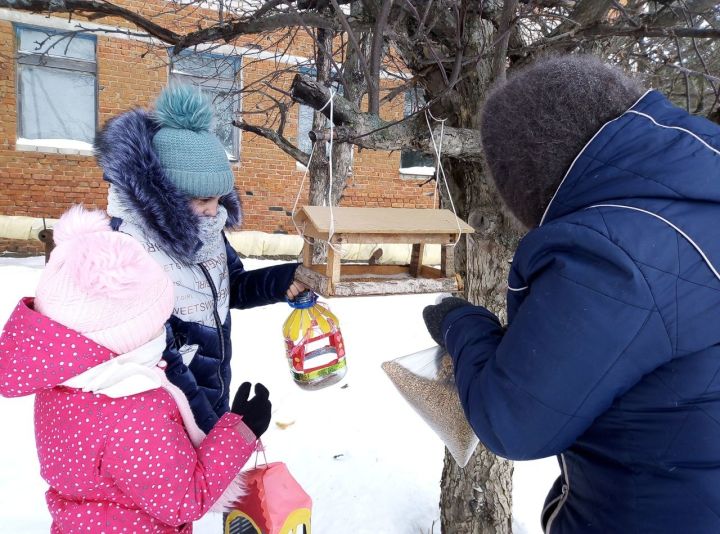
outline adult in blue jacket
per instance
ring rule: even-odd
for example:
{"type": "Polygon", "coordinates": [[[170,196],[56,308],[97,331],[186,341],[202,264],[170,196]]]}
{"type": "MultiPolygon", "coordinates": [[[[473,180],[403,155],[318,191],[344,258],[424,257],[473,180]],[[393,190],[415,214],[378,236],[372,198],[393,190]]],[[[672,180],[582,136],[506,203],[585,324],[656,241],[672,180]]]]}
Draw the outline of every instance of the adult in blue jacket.
{"type": "Polygon", "coordinates": [[[720,533],[720,126],[675,107],[660,92],[644,91],[622,73],[591,58],[566,57],[545,60],[521,72],[490,94],[483,112],[481,134],[491,175],[508,207],[530,229],[516,250],[509,276],[506,327],[488,310],[453,297],[423,311],[433,339],[447,348],[454,361],[456,383],[467,418],[482,442],[493,452],[508,459],[527,460],[558,455],[561,475],[548,494],[542,520],[545,533],[720,533]]]}
{"type": "Polygon", "coordinates": [[[239,227],[241,220],[240,204],[234,186],[234,176],[221,142],[209,129],[213,118],[211,104],[197,89],[183,84],[166,88],[160,95],[153,111],[131,110],[109,121],[96,140],[96,156],[109,183],[108,214],[112,216],[114,228],[134,236],[163,267],[175,284],[175,306],[168,325],[168,347],[164,355],[168,379],[185,393],[199,427],[207,433],[229,408],[231,341],[231,308],[245,309],[293,298],[305,287],[294,281],[295,263],[248,271],[224,236],[223,229],[239,227]]]}

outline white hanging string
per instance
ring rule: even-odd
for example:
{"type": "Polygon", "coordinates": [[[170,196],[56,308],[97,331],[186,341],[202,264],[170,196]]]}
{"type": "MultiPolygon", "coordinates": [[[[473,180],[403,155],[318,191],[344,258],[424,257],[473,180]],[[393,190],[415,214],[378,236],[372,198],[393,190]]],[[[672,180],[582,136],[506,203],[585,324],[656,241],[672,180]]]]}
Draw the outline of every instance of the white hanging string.
{"type": "Polygon", "coordinates": [[[304,234],[303,230],[299,226],[295,218],[296,211],[300,196],[301,196],[305,181],[307,177],[312,159],[315,149],[316,144],[313,141],[312,145],[311,152],[309,156],[307,164],[305,168],[299,189],[294,202],[293,207],[291,214],[291,218],[294,226],[299,235],[302,237],[305,242],[312,245],[313,241],[309,240],[304,234]]]}
{"type": "MultiPolygon", "coordinates": [[[[329,174],[328,192],[326,201],[330,211],[330,216],[329,233],[327,242],[328,246],[334,250],[337,254],[342,254],[342,246],[333,244],[330,242],[334,234],[335,228],[332,198],[333,184],[333,166],[332,153],[334,133],[334,97],[336,93],[331,87],[331,92],[329,100],[317,111],[322,112],[326,107],[330,106],[329,174]]],[[[294,226],[296,230],[306,243],[311,244],[315,243],[305,236],[303,231],[296,222],[295,215],[297,210],[297,206],[306,180],[317,143],[313,141],[311,150],[299,189],[294,202],[291,217],[294,226]]]]}
{"type": "Polygon", "coordinates": [[[329,178],[327,202],[330,213],[330,221],[327,245],[332,248],[336,253],[340,254],[342,253],[341,246],[332,245],[331,240],[335,231],[335,224],[333,210],[332,194],[333,188],[333,154],[334,132],[334,99],[336,92],[332,87],[329,101],[330,111],[330,130],[329,153],[329,178]]]}
{"type": "MultiPolygon", "coordinates": [[[[437,205],[440,177],[442,177],[458,230],[457,237],[453,246],[457,245],[462,234],[462,231],[443,166],[441,162],[445,123],[448,119],[439,119],[433,116],[429,109],[425,109],[425,117],[436,160],[435,176],[436,180],[433,201],[433,206],[437,205]],[[434,133],[428,117],[441,124],[439,143],[436,143],[434,133]]],[[[330,98],[318,111],[323,111],[329,104],[330,110],[329,170],[329,178],[327,198],[327,203],[330,213],[329,231],[327,243],[337,253],[343,252],[341,247],[330,242],[335,232],[335,225],[332,200],[333,182],[333,159],[334,125],[334,99],[336,92],[331,87],[330,98]]],[[[296,230],[306,243],[312,244],[313,242],[307,239],[295,219],[297,207],[316,147],[316,142],[313,142],[312,147],[299,189],[294,202],[291,214],[291,218],[296,230]]]]}
{"type": "Polygon", "coordinates": [[[433,200],[433,207],[437,202],[437,198],[439,187],[440,177],[442,177],[448,196],[449,200],[458,230],[456,239],[453,247],[457,245],[462,235],[462,231],[447,180],[441,160],[445,123],[447,119],[438,119],[432,115],[429,109],[425,109],[425,117],[436,158],[436,168],[435,175],[436,181],[433,200]],[[435,122],[439,122],[441,126],[439,142],[439,146],[436,144],[433,130],[429,120],[428,116],[432,118],[435,122]]]}

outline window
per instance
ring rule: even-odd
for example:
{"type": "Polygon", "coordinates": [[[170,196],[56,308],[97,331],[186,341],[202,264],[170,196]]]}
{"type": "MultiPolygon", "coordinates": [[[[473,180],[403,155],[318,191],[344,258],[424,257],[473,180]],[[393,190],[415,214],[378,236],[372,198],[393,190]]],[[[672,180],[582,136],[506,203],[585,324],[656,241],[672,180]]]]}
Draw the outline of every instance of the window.
{"type": "MultiPolygon", "coordinates": [[[[411,150],[401,150],[401,167],[400,172],[404,174],[427,175],[433,175],[435,171],[435,161],[433,157],[422,152],[411,150]]],[[[411,89],[405,92],[404,109],[404,116],[406,117],[416,112],[426,104],[421,93],[413,89],[411,89]]]]}
{"type": "Polygon", "coordinates": [[[177,83],[186,83],[198,86],[212,101],[215,117],[215,122],[212,129],[224,146],[230,160],[238,160],[240,152],[240,130],[231,124],[240,110],[240,99],[238,93],[240,86],[238,79],[241,63],[239,59],[226,56],[188,52],[184,52],[177,56],[171,56],[171,81],[177,83]]]}
{"type": "Polygon", "coordinates": [[[97,109],[96,99],[97,85],[96,43],[95,37],[75,34],[60,34],[52,30],[17,26],[17,77],[18,135],[19,141],[54,141],[53,146],[62,147],[61,140],[85,143],[79,148],[90,148],[95,136],[97,109]]]}

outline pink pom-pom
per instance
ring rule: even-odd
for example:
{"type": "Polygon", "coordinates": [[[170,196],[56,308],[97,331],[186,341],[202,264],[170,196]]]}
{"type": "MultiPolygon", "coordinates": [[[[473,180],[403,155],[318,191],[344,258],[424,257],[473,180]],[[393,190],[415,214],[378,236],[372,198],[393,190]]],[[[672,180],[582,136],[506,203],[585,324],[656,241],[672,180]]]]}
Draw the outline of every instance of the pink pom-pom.
{"type": "Polygon", "coordinates": [[[111,232],[112,230],[109,224],[109,220],[107,216],[104,212],[96,210],[91,211],[85,209],[80,205],[75,205],[62,215],[60,219],[53,227],[53,237],[56,244],[60,244],[76,238],[82,236],[99,232],[111,232]]]}
{"type": "Polygon", "coordinates": [[[108,298],[129,299],[141,295],[148,290],[147,280],[158,280],[155,271],[162,269],[133,238],[119,232],[89,234],[78,245],[74,254],[66,260],[66,268],[78,287],[89,295],[102,295],[108,298]]]}

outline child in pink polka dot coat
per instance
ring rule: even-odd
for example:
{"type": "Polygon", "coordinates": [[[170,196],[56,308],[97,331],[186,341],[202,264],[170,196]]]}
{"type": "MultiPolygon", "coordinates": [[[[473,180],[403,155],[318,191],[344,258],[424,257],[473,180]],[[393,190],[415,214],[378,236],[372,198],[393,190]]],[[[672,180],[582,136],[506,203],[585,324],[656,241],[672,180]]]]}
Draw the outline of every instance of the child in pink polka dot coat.
{"type": "Polygon", "coordinates": [[[271,416],[267,389],[258,383],[251,399],[249,382],[240,386],[231,412],[224,414],[206,437],[196,425],[184,394],[166,380],[160,359],[165,345],[165,323],[174,308],[173,284],[158,265],[132,237],[111,230],[105,214],[76,207],[64,215],[55,227],[56,246],[39,282],[35,298],[22,298],[0,334],[0,394],[11,397],[35,394],[35,433],[42,478],[51,486],[45,495],[53,521],[51,533],[159,533],[192,532],[192,523],[212,508],[221,509],[243,493],[237,475],[256,447],[257,439],[267,428],[271,416]]]}

